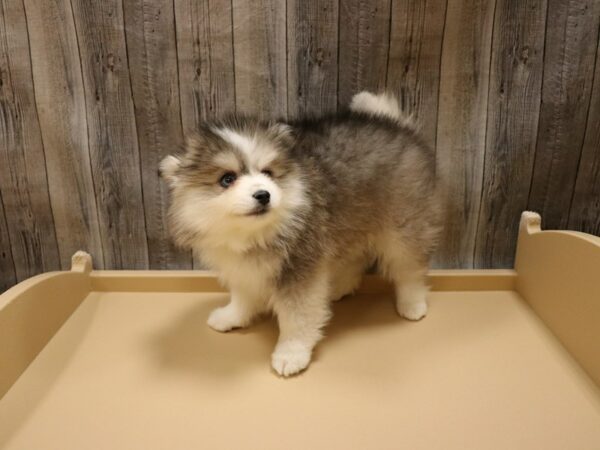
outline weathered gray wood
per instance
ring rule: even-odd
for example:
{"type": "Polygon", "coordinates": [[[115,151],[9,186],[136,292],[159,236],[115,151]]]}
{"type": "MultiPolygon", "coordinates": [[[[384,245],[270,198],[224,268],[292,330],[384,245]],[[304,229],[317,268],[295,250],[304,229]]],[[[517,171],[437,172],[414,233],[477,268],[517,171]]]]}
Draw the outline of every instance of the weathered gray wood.
{"type": "Polygon", "coordinates": [[[41,272],[60,268],[56,238],[49,196],[43,146],[34,98],[29,45],[24,7],[21,0],[1,0],[0,5],[0,185],[17,281],[41,272]]]}
{"type": "Polygon", "coordinates": [[[177,31],[177,42],[181,104],[181,110],[184,130],[193,129],[200,121],[221,116],[235,111],[235,84],[234,69],[231,2],[216,0],[178,0],[175,4],[177,31]]]}
{"type": "Polygon", "coordinates": [[[546,2],[542,0],[497,0],[492,48],[487,116],[487,134],[483,186],[475,248],[475,266],[481,268],[502,267],[513,268],[520,213],[527,208],[528,195],[534,160],[541,97],[546,9],[546,2]]]}
{"type": "Polygon", "coordinates": [[[547,228],[563,228],[567,226],[569,218],[569,207],[575,186],[576,174],[585,133],[586,121],[592,85],[598,28],[600,17],[600,2],[593,0],[549,0],[542,94],[542,104],[534,169],[529,198],[529,209],[540,212],[547,228]]]}
{"type": "Polygon", "coordinates": [[[176,40],[174,22],[174,9],[172,0],[133,0],[124,2],[124,16],[131,81],[135,107],[137,131],[139,142],[144,205],[148,246],[149,267],[153,269],[177,269],[192,268],[191,252],[178,252],[168,234],[167,222],[168,190],[166,184],[159,179],[157,168],[161,159],[168,154],[174,152],[183,141],[178,79],[176,40]]]}
{"type": "Polygon", "coordinates": [[[241,0],[234,2],[233,15],[233,33],[235,72],[236,110],[241,113],[252,114],[266,118],[287,116],[286,43],[286,2],[281,0],[241,0]]]}
{"type": "Polygon", "coordinates": [[[582,231],[600,236],[600,46],[598,46],[596,58],[595,72],[589,112],[588,113],[587,124],[581,158],[575,186],[575,190],[571,205],[569,219],[569,228],[582,231]]]}
{"type": "Polygon", "coordinates": [[[85,250],[93,256],[95,268],[103,268],[103,256],[90,163],[85,102],[79,52],[70,2],[66,0],[51,2],[40,2],[33,0],[26,0],[25,5],[30,41],[35,97],[43,140],[48,176],[49,193],[51,198],[61,266],[64,270],[70,268],[71,257],[77,250],[85,250]]]}
{"type": "Polygon", "coordinates": [[[0,289],[39,272],[69,267],[70,254],[81,247],[93,253],[96,267],[117,268],[190,268],[190,253],[177,253],[170,243],[165,220],[167,200],[165,186],[158,180],[156,166],[163,155],[176,150],[184,130],[194,128],[200,121],[236,111],[270,117],[322,112],[347,104],[356,91],[389,89],[399,95],[404,107],[415,114],[426,140],[434,145],[451,204],[446,233],[434,265],[440,267],[511,267],[520,210],[528,208],[540,211],[548,228],[570,228],[600,234],[600,60],[598,49],[600,2],[593,0],[496,0],[450,0],[318,0],[314,1],[288,0],[102,0],[0,0],[0,289]]]}
{"type": "Polygon", "coordinates": [[[73,0],[72,4],[81,58],[88,123],[89,145],[95,190],[97,201],[105,264],[109,268],[148,268],[148,253],[145,227],[138,144],[128,66],[124,29],[122,3],[118,0],[106,0],[99,2],[90,2],[86,0],[73,0]]]}
{"type": "Polygon", "coordinates": [[[340,0],[339,11],[339,25],[338,102],[340,106],[347,106],[355,93],[365,90],[373,92],[381,92],[386,88],[387,67],[390,38],[390,10],[391,0],[377,0],[366,2],[362,0],[340,0]]]}
{"type": "Polygon", "coordinates": [[[1,193],[0,194],[0,294],[16,283],[16,276],[7,224],[1,193]]]}
{"type": "MultiPolygon", "coordinates": [[[[431,146],[435,145],[437,132],[438,98],[440,79],[441,50],[446,16],[447,0],[406,0],[408,1],[392,1],[389,58],[387,70],[387,88],[400,98],[403,109],[413,114],[426,140],[431,146]]],[[[455,52],[446,58],[446,76],[450,77],[457,76],[450,72],[456,68],[468,74],[468,68],[461,68],[461,61],[456,61],[457,66],[452,66],[456,58],[464,58],[463,50],[456,47],[455,41],[459,39],[466,44],[470,40],[468,44],[477,53],[486,51],[477,47],[486,43],[468,36],[473,23],[463,29],[463,25],[451,23],[446,37],[451,41],[446,48],[446,52],[455,52]]],[[[449,20],[461,20],[462,16],[477,15],[482,6],[471,1],[461,3],[450,0],[450,6],[454,14],[449,20]]],[[[381,70],[377,66],[369,70],[381,70]]]]}
{"type": "Polygon", "coordinates": [[[469,268],[473,266],[473,255],[482,184],[491,43],[494,7],[494,0],[481,0],[455,1],[450,0],[448,4],[442,54],[437,140],[437,155],[440,173],[445,181],[449,204],[444,235],[436,259],[436,265],[451,267],[469,268]]]}
{"type": "MultiPolygon", "coordinates": [[[[217,118],[236,111],[235,96],[235,85],[231,2],[216,0],[178,0],[175,4],[180,97],[181,101],[181,114],[184,130],[192,130],[203,120],[217,118]]],[[[199,260],[194,257],[194,268],[202,268],[199,260]]]]}
{"type": "Polygon", "coordinates": [[[335,111],[337,107],[338,49],[338,0],[316,0],[312,1],[296,0],[287,0],[287,94],[288,100],[287,113],[291,117],[335,111]]]}

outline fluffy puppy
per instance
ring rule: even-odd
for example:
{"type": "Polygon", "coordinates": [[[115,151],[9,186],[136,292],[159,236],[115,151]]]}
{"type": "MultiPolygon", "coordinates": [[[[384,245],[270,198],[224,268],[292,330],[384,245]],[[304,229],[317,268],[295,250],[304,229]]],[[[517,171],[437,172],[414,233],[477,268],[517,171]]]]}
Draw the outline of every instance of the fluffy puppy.
{"type": "Polygon", "coordinates": [[[173,238],[181,247],[193,249],[206,266],[217,271],[221,280],[231,291],[230,304],[212,311],[207,324],[221,332],[248,325],[261,313],[272,312],[277,316],[280,332],[279,339],[272,356],[272,367],[282,377],[295,374],[308,367],[313,349],[322,336],[322,330],[330,318],[330,302],[353,292],[358,287],[364,270],[376,261],[380,272],[396,285],[396,311],[409,320],[420,320],[427,312],[425,278],[430,257],[436,246],[441,230],[441,205],[436,184],[434,157],[392,97],[362,92],[354,97],[348,111],[326,117],[288,122],[264,122],[241,116],[205,124],[187,139],[184,153],[166,157],[161,164],[161,174],[171,188],[169,219],[173,238]]]}

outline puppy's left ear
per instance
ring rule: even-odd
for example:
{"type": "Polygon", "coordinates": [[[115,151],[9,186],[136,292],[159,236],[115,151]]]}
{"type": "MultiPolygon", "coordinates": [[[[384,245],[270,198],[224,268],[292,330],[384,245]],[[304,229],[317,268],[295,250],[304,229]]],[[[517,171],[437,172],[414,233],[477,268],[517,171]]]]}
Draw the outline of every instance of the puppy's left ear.
{"type": "Polygon", "coordinates": [[[170,186],[174,186],[176,184],[178,177],[178,172],[181,166],[181,160],[177,157],[173,155],[168,155],[160,162],[159,167],[159,176],[165,180],[170,186]]]}
{"type": "Polygon", "coordinates": [[[295,135],[294,130],[292,126],[286,123],[282,122],[275,122],[270,125],[269,131],[273,139],[284,147],[288,147],[292,146],[295,140],[295,135]]]}

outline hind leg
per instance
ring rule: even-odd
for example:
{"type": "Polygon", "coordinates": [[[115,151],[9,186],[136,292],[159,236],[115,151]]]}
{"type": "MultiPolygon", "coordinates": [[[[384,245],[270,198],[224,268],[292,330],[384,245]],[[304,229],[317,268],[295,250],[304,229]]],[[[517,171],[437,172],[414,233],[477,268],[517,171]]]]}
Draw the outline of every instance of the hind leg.
{"type": "Polygon", "coordinates": [[[417,268],[407,267],[402,269],[394,278],[394,282],[396,286],[396,308],[399,315],[410,320],[419,320],[425,316],[427,312],[427,306],[426,297],[428,290],[426,283],[426,268],[417,268]]]}
{"type": "Polygon", "coordinates": [[[427,303],[426,298],[428,290],[426,282],[426,276],[428,268],[427,259],[417,251],[412,250],[400,243],[399,240],[395,239],[395,245],[387,245],[380,253],[381,263],[381,268],[386,276],[395,284],[396,300],[396,308],[399,315],[410,320],[418,320],[424,317],[427,312],[427,303]]]}

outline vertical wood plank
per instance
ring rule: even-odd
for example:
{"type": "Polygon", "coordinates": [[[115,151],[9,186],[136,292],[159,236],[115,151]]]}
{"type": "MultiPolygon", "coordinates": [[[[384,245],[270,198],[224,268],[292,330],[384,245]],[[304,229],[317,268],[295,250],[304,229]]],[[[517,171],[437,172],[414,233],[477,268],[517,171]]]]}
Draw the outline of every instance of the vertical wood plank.
{"type": "Polygon", "coordinates": [[[444,235],[434,264],[445,267],[466,268],[473,267],[473,255],[482,184],[491,43],[495,2],[491,0],[449,0],[447,11],[442,54],[437,141],[437,155],[440,173],[446,184],[449,205],[444,235]]]}
{"type": "Polygon", "coordinates": [[[564,228],[568,225],[569,207],[575,187],[576,174],[585,132],[586,120],[590,99],[600,16],[600,2],[592,0],[548,0],[548,17],[542,91],[542,103],[534,169],[529,198],[529,209],[541,213],[547,228],[564,228]]]}
{"type": "Polygon", "coordinates": [[[213,0],[177,0],[175,4],[181,109],[184,130],[193,129],[203,120],[218,117],[235,111],[235,84],[233,50],[232,19],[231,3],[227,1],[213,0]]]}
{"type": "Polygon", "coordinates": [[[575,186],[575,190],[570,210],[569,221],[569,228],[582,231],[600,236],[600,44],[597,49],[594,80],[586,130],[579,169],[575,186]]]}
{"type": "Polygon", "coordinates": [[[122,4],[120,0],[107,0],[99,2],[91,2],[84,0],[73,0],[72,4],[81,57],[88,124],[90,155],[102,238],[105,266],[112,269],[148,268],[148,253],[145,227],[139,153],[124,31],[122,4]]]}
{"type": "Polygon", "coordinates": [[[13,260],[11,247],[6,218],[1,193],[0,194],[0,294],[16,283],[16,279],[15,268],[13,260]]]}
{"type": "Polygon", "coordinates": [[[475,267],[482,268],[513,267],[520,213],[527,208],[528,194],[533,167],[541,96],[546,10],[546,2],[538,0],[497,0],[491,61],[489,94],[487,112],[487,132],[483,187],[478,223],[475,252],[475,267]]]}
{"type": "Polygon", "coordinates": [[[337,107],[338,49],[338,0],[316,0],[308,2],[303,0],[287,0],[287,78],[288,116],[295,117],[303,115],[335,111],[337,107]]]}
{"type": "Polygon", "coordinates": [[[191,252],[178,252],[168,234],[167,224],[168,188],[159,178],[157,169],[160,161],[164,156],[177,150],[183,141],[179,92],[174,8],[172,0],[133,0],[124,2],[124,15],[133,97],[135,107],[137,131],[139,142],[149,263],[150,269],[178,269],[191,268],[191,252]]]}
{"type": "MultiPolygon", "coordinates": [[[[233,47],[232,13],[230,1],[216,0],[177,0],[175,4],[175,11],[177,34],[177,45],[181,115],[184,131],[193,129],[203,120],[216,118],[236,111],[236,102],[233,47]]],[[[201,268],[200,260],[194,257],[194,268],[201,268]]]]}
{"type": "Polygon", "coordinates": [[[0,0],[0,185],[17,280],[21,280],[41,272],[61,268],[49,196],[43,144],[35,105],[28,36],[24,7],[21,0],[0,0]]]}
{"type": "Polygon", "coordinates": [[[343,107],[349,104],[353,95],[358,92],[365,90],[373,92],[380,92],[385,89],[387,73],[385,69],[387,65],[390,40],[390,14],[391,0],[375,0],[371,1],[357,0],[340,0],[339,11],[339,31],[338,104],[343,107]]]}
{"type": "Polygon", "coordinates": [[[233,15],[233,25],[236,103],[236,110],[241,113],[256,115],[265,118],[287,116],[286,36],[286,2],[279,0],[240,0],[234,2],[233,15]]]}
{"type": "Polygon", "coordinates": [[[94,258],[95,267],[103,268],[103,256],[90,163],[85,102],[79,52],[70,2],[66,0],[51,2],[42,2],[26,0],[25,5],[30,41],[35,97],[43,139],[48,173],[48,184],[62,269],[70,269],[71,257],[78,250],[88,251],[94,258]]]}
{"type": "MultiPolygon", "coordinates": [[[[389,61],[387,69],[387,89],[397,95],[404,110],[413,114],[426,141],[433,147],[436,142],[441,55],[447,5],[447,0],[408,0],[406,1],[392,1],[389,53],[389,61]]],[[[471,23],[465,30],[461,24],[451,23],[448,32],[449,46],[446,47],[446,76],[457,77],[456,70],[463,70],[468,74],[469,68],[460,68],[460,62],[454,59],[466,57],[461,49],[456,47],[455,41],[459,39],[467,40],[472,39],[470,45],[477,55],[481,50],[477,48],[481,43],[475,36],[467,37],[471,26],[478,26],[471,23]],[[450,53],[462,52],[460,55],[450,53]]],[[[448,20],[460,20],[461,14],[467,16],[477,16],[482,6],[475,4],[469,0],[465,2],[450,0],[454,15],[448,20]]],[[[368,69],[376,72],[377,66],[368,69]]]]}

